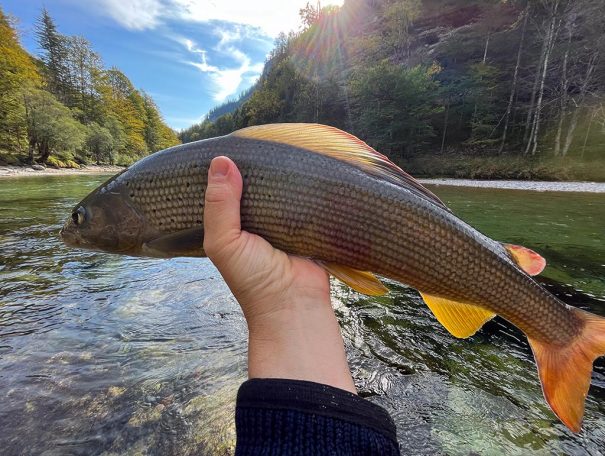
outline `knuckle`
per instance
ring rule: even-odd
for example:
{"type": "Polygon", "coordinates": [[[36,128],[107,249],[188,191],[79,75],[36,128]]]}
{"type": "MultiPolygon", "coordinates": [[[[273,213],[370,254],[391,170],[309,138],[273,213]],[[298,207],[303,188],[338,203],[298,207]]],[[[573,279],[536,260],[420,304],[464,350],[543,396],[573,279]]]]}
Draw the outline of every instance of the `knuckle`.
{"type": "Polygon", "coordinates": [[[237,237],[233,234],[229,232],[220,233],[220,235],[216,236],[210,235],[206,232],[203,243],[203,248],[208,258],[209,258],[213,261],[223,258],[227,258],[231,256],[233,251],[237,246],[237,237]]]}
{"type": "Polygon", "coordinates": [[[209,184],[206,191],[205,195],[205,199],[206,203],[220,203],[225,201],[229,199],[231,195],[230,189],[227,184],[220,183],[222,184],[209,184]]]}

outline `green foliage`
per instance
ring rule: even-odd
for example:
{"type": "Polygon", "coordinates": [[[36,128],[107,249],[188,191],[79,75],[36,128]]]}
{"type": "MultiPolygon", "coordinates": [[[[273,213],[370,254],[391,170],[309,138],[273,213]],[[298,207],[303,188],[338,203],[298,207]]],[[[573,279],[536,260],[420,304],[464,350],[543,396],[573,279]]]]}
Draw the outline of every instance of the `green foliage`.
{"type": "Polygon", "coordinates": [[[355,129],[364,137],[381,149],[404,153],[416,150],[435,135],[431,122],[433,116],[442,110],[436,99],[438,85],[433,77],[439,68],[418,66],[408,69],[403,69],[386,61],[383,61],[354,75],[351,81],[351,96],[355,101],[355,129]]]}
{"type": "Polygon", "coordinates": [[[418,177],[435,177],[503,180],[540,180],[551,181],[584,180],[605,182],[605,164],[602,160],[580,161],[572,159],[536,158],[531,159],[520,156],[480,156],[469,154],[448,154],[446,155],[417,155],[404,159],[402,164],[408,172],[418,177]]]}
{"type": "Polygon", "coordinates": [[[49,156],[45,163],[49,166],[57,168],[66,168],[66,164],[61,160],[60,159],[53,156],[49,156]]]}
{"type": "Polygon", "coordinates": [[[83,145],[85,134],[85,128],[73,116],[70,110],[62,104],[50,93],[42,90],[32,89],[22,92],[25,103],[28,136],[31,152],[30,158],[33,162],[33,148],[37,147],[40,153],[40,162],[46,162],[52,152],[61,151],[75,151],[83,145]]]}
{"type": "Polygon", "coordinates": [[[113,137],[110,130],[93,122],[88,127],[86,138],[86,144],[87,148],[92,154],[97,164],[104,162],[113,163],[113,157],[112,152],[115,146],[113,137]]]}
{"type": "Polygon", "coordinates": [[[5,15],[0,9],[0,149],[23,151],[27,138],[25,124],[25,112],[23,100],[21,94],[23,89],[28,86],[40,86],[41,79],[37,69],[31,58],[21,47],[14,29],[5,15]]]}
{"type": "Polygon", "coordinates": [[[473,112],[470,120],[471,132],[471,138],[468,139],[470,143],[485,141],[489,141],[492,137],[496,129],[497,120],[497,104],[501,97],[498,97],[498,70],[493,66],[483,63],[471,64],[468,71],[468,76],[467,81],[469,85],[467,99],[469,106],[473,106],[473,112]]]}
{"type": "Polygon", "coordinates": [[[176,133],[166,125],[151,97],[137,90],[126,76],[116,68],[104,69],[100,58],[84,37],[61,35],[48,11],[44,9],[36,27],[36,34],[41,51],[39,65],[42,75],[32,59],[19,43],[14,29],[0,9],[0,148],[8,152],[0,152],[0,159],[6,162],[51,162],[56,166],[76,167],[78,162],[112,163],[118,156],[122,163],[130,163],[152,151],[166,148],[179,143],[176,133]]]}
{"type": "MultiPolygon", "coordinates": [[[[571,176],[583,169],[592,177],[592,171],[578,164],[589,160],[603,160],[605,105],[603,98],[605,90],[605,17],[597,0],[560,1],[557,9],[551,8],[556,2],[453,0],[395,0],[363,1],[347,0],[342,7],[317,10],[312,1],[300,11],[301,31],[278,37],[253,94],[228,106],[232,110],[220,117],[214,116],[181,132],[180,139],[185,142],[214,136],[251,125],[274,122],[321,122],[351,131],[397,161],[405,160],[456,163],[448,158],[451,153],[463,160],[505,155],[506,166],[477,163],[477,172],[486,176],[571,176]],[[546,159],[552,154],[557,128],[560,128],[561,155],[571,157],[579,163],[568,173],[546,159]],[[538,143],[536,157],[523,156],[533,131],[539,131],[532,140],[538,143]],[[532,163],[544,162],[551,173],[532,163]],[[551,42],[547,30],[556,29],[551,42]]],[[[462,164],[460,174],[473,175],[472,169],[462,164]]]]}

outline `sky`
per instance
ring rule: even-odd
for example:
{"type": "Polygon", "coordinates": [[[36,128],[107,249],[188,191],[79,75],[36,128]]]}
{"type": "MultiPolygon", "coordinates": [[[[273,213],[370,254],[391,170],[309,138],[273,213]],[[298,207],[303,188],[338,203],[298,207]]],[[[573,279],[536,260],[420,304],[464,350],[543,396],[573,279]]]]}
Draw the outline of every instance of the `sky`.
{"type": "MultiPolygon", "coordinates": [[[[254,83],[260,75],[267,55],[273,47],[274,40],[281,31],[297,30],[299,26],[298,12],[309,0],[0,0],[0,5],[5,13],[17,18],[22,43],[31,54],[38,54],[38,49],[33,28],[44,5],[62,34],[82,36],[89,40],[93,48],[102,58],[105,68],[116,66],[126,74],[137,88],[142,89],[153,97],[168,124],[178,131],[200,121],[211,108],[236,96],[254,83]]],[[[322,0],[321,5],[341,5],[344,0],[322,0]]]]}

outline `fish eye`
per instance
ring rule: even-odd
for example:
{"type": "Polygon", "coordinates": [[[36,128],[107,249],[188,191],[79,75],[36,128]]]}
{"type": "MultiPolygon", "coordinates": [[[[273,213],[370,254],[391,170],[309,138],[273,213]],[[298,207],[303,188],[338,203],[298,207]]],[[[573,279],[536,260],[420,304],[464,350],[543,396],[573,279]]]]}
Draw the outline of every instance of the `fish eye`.
{"type": "Polygon", "coordinates": [[[80,205],[72,214],[72,219],[73,223],[77,226],[80,225],[85,222],[86,218],[86,213],[85,209],[81,206],[80,205]]]}

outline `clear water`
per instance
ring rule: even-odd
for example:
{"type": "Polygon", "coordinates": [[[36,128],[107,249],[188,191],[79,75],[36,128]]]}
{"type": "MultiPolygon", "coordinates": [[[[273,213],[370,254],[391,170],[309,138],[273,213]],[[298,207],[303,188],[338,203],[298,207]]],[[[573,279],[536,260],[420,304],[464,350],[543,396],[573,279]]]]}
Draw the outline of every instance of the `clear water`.
{"type": "MultiPolygon", "coordinates": [[[[7,455],[28,454],[60,455],[69,454],[232,454],[234,444],[233,409],[237,386],[245,379],[246,325],[233,298],[212,265],[205,259],[158,260],[131,258],[67,249],[56,236],[72,205],[103,180],[101,175],[0,180],[0,452],[7,455]]],[[[601,454],[605,452],[605,361],[597,361],[587,405],[584,432],[574,437],[554,417],[543,400],[530,350],[520,331],[497,319],[469,340],[455,340],[437,324],[414,290],[391,282],[388,297],[366,298],[335,282],[333,296],[360,394],[386,407],[394,417],[404,454],[520,454],[601,454]]],[[[494,238],[535,248],[550,261],[541,281],[565,301],[605,316],[605,196],[596,194],[567,194],[436,187],[436,191],[461,217],[494,238]]]]}

